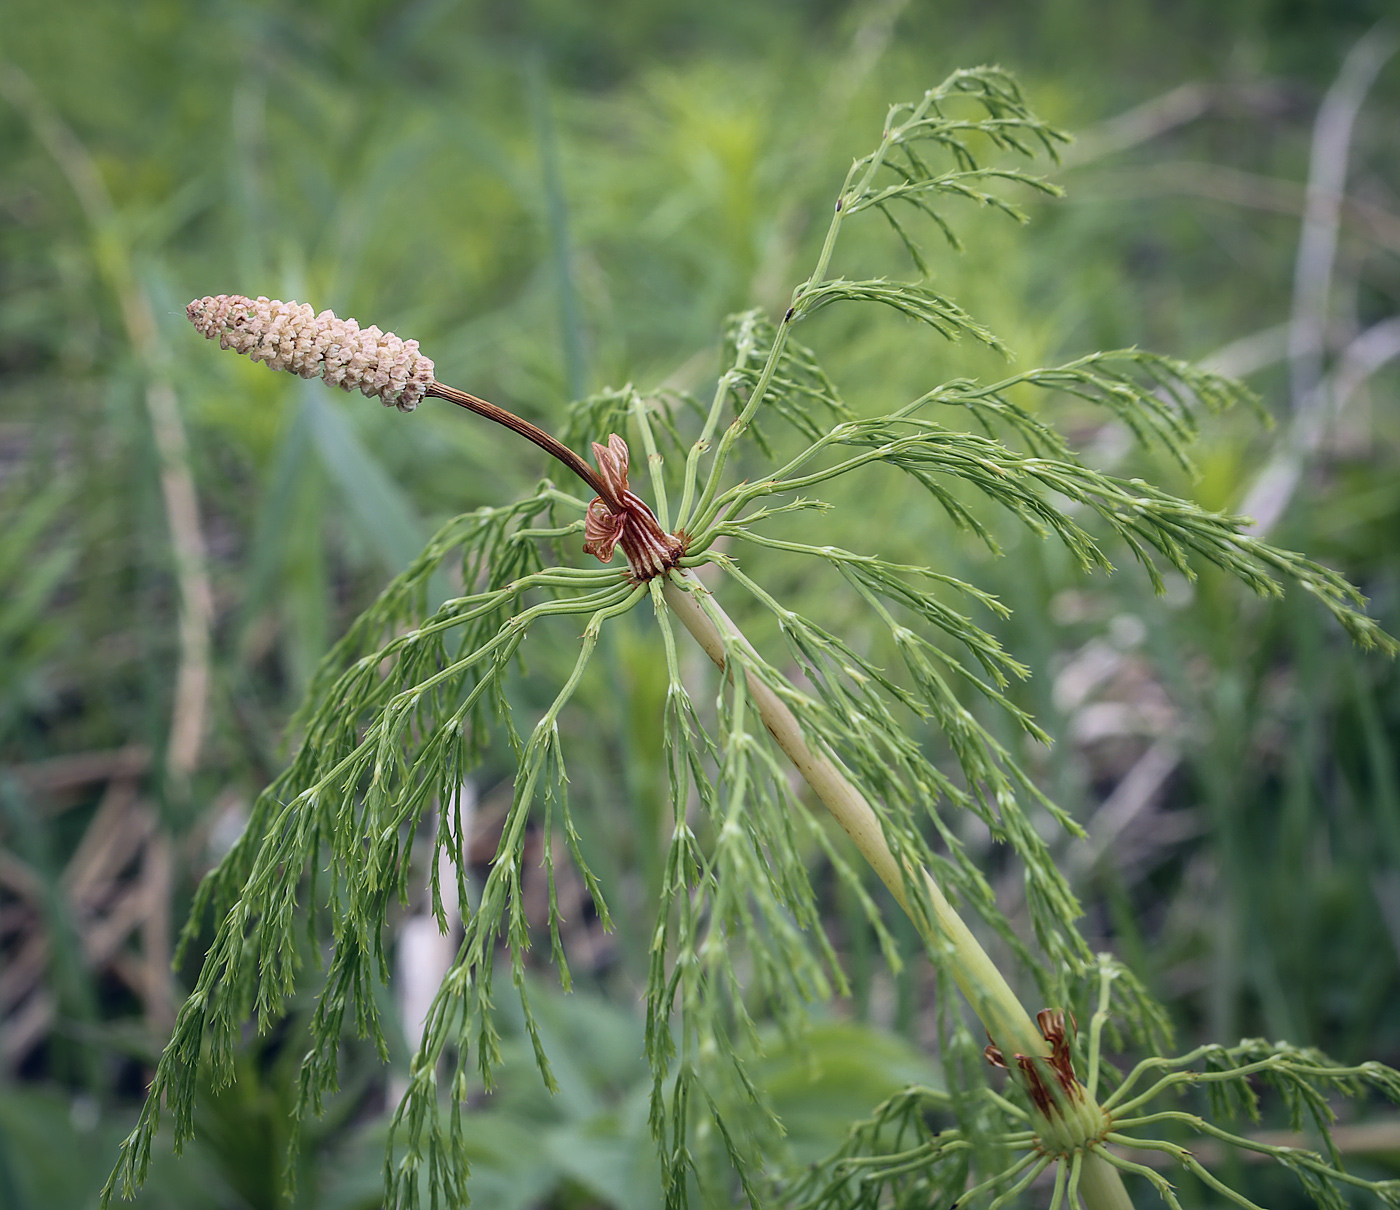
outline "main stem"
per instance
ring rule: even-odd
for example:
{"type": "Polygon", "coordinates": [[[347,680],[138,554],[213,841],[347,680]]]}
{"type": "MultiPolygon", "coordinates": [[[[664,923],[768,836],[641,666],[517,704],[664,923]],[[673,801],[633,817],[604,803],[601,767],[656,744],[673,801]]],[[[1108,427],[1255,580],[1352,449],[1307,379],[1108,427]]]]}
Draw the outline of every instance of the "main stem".
{"type": "MultiPolygon", "coordinates": [[[[764,682],[749,676],[749,692],[768,731],[856,845],[874,871],[917,925],[923,915],[912,909],[908,896],[906,873],[890,849],[875,811],[832,759],[811,750],[791,709],[764,682]]],[[[994,963],[930,875],[923,872],[923,881],[936,932],[929,939],[949,956],[949,970],[1004,1054],[1050,1055],[1048,1044],[994,963]]],[[[748,646],[747,640],[712,598],[702,606],[701,595],[710,596],[693,572],[683,571],[670,576],[664,590],[667,603],[709,656],[722,669],[726,664],[726,639],[748,646]]]]}
{"type": "Polygon", "coordinates": [[[1088,1210],[1134,1210],[1132,1201],[1122,1181],[1119,1169],[1093,1150],[1083,1153],[1078,1190],[1081,1199],[1088,1210]]]}
{"type": "MultiPolygon", "coordinates": [[[[995,964],[928,872],[918,870],[932,918],[910,905],[905,870],[890,849],[875,810],[832,759],[811,749],[794,714],[768,685],[749,674],[748,690],[768,731],[928,941],[944,954],[947,968],[1003,1054],[1049,1059],[1050,1046],[995,964]]],[[[668,574],[663,593],[668,605],[719,668],[726,668],[726,646],[738,645],[752,651],[751,645],[692,572],[682,569],[668,574]]],[[[1088,1210],[1133,1210],[1117,1169],[1087,1148],[1083,1155],[1079,1191],[1088,1210]]],[[[1084,1107],[1088,1118],[1101,1111],[1093,1104],[1084,1107]]]]}

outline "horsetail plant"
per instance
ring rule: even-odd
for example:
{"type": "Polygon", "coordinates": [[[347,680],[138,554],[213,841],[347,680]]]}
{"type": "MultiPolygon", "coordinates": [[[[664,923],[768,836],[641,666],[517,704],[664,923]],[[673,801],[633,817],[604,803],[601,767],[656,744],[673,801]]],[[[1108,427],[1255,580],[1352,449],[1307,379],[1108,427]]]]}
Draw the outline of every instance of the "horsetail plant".
{"type": "MultiPolygon", "coordinates": [[[[649,603],[668,680],[663,720],[672,826],[645,990],[652,1119],[668,1206],[734,1201],[736,1189],[706,1181],[703,1147],[720,1147],[748,1203],[820,1210],[1011,1203],[1043,1177],[1050,1207],[1128,1208],[1123,1172],[1136,1174],[1176,1208],[1172,1183],[1125,1152],[1161,1152],[1229,1201],[1253,1206],[1178,1142],[1151,1133],[1174,1124],[1281,1163],[1329,1210],[1354,1186],[1400,1208],[1400,1185],[1349,1174],[1328,1133],[1328,1094],[1374,1090],[1400,1100],[1400,1075],[1376,1063],[1340,1067],[1315,1051],[1254,1040],[1165,1058],[1165,1017],[1126,968],[1090,950],[1076,929],[1077,903],[1031,819],[1037,809],[1080,836],[965,700],[974,694],[1032,738],[1046,737],[1005,691],[1025,670],[970,613],[1008,613],[996,598],[935,568],[773,535],[770,518],[823,506],[805,493],[856,472],[902,471],[962,528],[997,550],[981,506],[993,501],[1036,535],[1060,540],[1082,569],[1110,569],[1104,536],[1124,542],[1160,591],[1163,566],[1187,576],[1212,563],[1267,597],[1290,583],[1313,595],[1361,646],[1395,652],[1354,588],[1327,568],[1249,536],[1245,521],[1089,468],[1025,401],[1033,391],[1071,393],[1105,408],[1184,464],[1199,414],[1250,399],[1245,387],[1171,359],[1129,348],[983,383],[957,378],[882,416],[857,415],[792,330],[815,311],[838,302],[882,302],[954,341],[965,335],[999,349],[995,335],[926,284],[830,275],[844,225],[871,211],[883,215],[923,266],[907,220],[923,215],[956,245],[943,203],[960,197],[1024,218],[996,187],[1055,188],[1007,160],[1054,152],[1064,136],[1034,116],[1005,72],[979,67],[891,110],[879,146],[847,173],[817,264],[777,323],[755,310],[728,322],[724,370],[690,440],[671,401],[613,390],[573,405],[564,437],[594,439],[595,469],[564,443],[507,411],[438,382],[415,344],[296,304],[220,296],[189,305],[199,331],[270,365],[361,390],[406,410],[437,397],[504,424],[550,453],[592,489],[589,501],[545,480],[526,498],[452,519],[328,654],[295,724],[300,739],[288,768],[259,796],[242,837],[200,888],[181,948],[212,914],[215,936],[103,1198],[132,1194],[144,1178],[163,1106],[173,1114],[176,1146],[192,1135],[196,1076],[206,1056],[216,1082],[229,1082],[242,1023],[269,1027],[299,982],[299,928],[330,942],[295,1113],[317,1112],[333,1084],[346,1015],[387,1054],[374,988],[386,975],[386,912],[406,890],[416,824],[434,804],[450,804],[494,726],[508,734],[518,761],[512,805],[455,961],[436,996],[392,1124],[384,1172],[388,1206],[461,1206],[467,1201],[467,1094],[474,1064],[488,1088],[501,1051],[492,1001],[501,939],[544,1083],[554,1082],[525,982],[524,836],[532,818],[544,827],[553,961],[569,987],[551,864],[557,828],[606,924],[605,892],[586,864],[571,815],[559,723],[611,620],[649,603]],[[793,1174],[765,1160],[762,1097],[745,1069],[763,1020],[798,1031],[807,1003],[845,992],[848,983],[823,927],[809,864],[814,851],[849,888],[894,965],[900,959],[863,875],[790,780],[780,750],[912,921],[938,974],[945,1090],[912,1087],[877,1109],[826,1162],[793,1174]],[[776,599],[732,549],[809,557],[841,577],[886,632],[904,667],[893,671],[776,599]],[[520,651],[540,621],[585,618],[575,667],[525,739],[518,732],[506,690],[520,651]],[[957,836],[955,813],[971,812],[1023,862],[1034,940],[1015,933],[957,836]],[[1323,1153],[1259,1143],[1214,1119],[1255,1105],[1252,1077],[1276,1087],[1298,1123],[1308,1117],[1324,1139],[1323,1153]],[[773,617],[802,688],[745,637],[719,604],[722,593],[744,594],[773,617]],[[677,620],[722,671],[711,723],[682,676],[677,620]],[[963,916],[992,929],[1035,981],[1044,1009],[1028,1012],[963,916]],[[429,578],[450,562],[460,567],[463,594],[429,609],[429,578]],[[1200,1083],[1212,1092],[1212,1118],[1158,1101],[1200,1083]],[[651,506],[629,484],[631,448],[644,451],[651,506]],[[1146,1057],[1122,1076],[1104,1054],[1131,1041],[1146,1057]],[[770,428],[781,420],[803,448],[783,461],[770,428]],[[929,734],[944,736],[958,767],[943,769],[929,755],[929,734]],[[990,1040],[983,1048],[951,988],[956,987],[990,1040]],[[603,567],[578,565],[577,536],[603,567]],[[981,433],[949,422],[969,412],[981,433]]],[[[435,840],[433,902],[444,927],[436,857],[445,849],[464,885],[467,837],[448,809],[435,840]]]]}

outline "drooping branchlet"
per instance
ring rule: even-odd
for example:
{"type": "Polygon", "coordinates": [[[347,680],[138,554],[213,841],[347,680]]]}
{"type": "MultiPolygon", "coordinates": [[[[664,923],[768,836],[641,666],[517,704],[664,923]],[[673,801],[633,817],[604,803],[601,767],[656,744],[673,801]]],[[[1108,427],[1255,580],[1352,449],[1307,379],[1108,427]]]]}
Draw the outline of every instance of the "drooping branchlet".
{"type": "Polygon", "coordinates": [[[196,299],[187,305],[187,316],[202,335],[277,370],[288,370],[306,378],[318,377],[347,391],[354,389],[406,412],[414,410],[434,380],[434,362],[420,353],[417,340],[404,340],[373,325],[362,330],[355,319],[341,319],[328,309],[317,314],[310,305],[269,299],[222,295],[196,299]]]}

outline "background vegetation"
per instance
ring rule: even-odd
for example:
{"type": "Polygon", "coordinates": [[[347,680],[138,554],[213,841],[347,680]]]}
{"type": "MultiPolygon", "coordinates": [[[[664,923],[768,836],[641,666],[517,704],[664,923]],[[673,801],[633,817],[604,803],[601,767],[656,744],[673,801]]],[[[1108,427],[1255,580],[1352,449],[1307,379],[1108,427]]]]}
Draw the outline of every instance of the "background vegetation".
{"type": "MultiPolygon", "coordinates": [[[[1352,51],[1386,6],[1318,0],[1017,4],[462,3],[12,0],[0,43],[0,1047],[0,1206],[92,1205],[191,970],[168,974],[171,941],[199,875],[237,832],[246,803],[278,767],[281,732],[321,652],[444,517],[516,494],[545,469],[533,449],[431,402],[409,419],[210,351],[182,317],[188,298],[221,291],[304,299],[419,338],[447,380],[559,430],[567,401],[611,384],[703,391],[715,374],[723,315],[753,303],[779,310],[808,262],[849,157],[866,148],[888,104],[980,60],[1013,68],[1042,113],[1082,136],[1056,175],[1066,200],[1027,199],[1031,228],[961,216],[966,256],[926,245],[936,283],[1003,335],[1025,365],[1133,343],[1245,373],[1281,422],[1269,433],[1244,415],[1209,426],[1197,485],[1141,457],[1099,416],[1059,415],[1098,465],[1135,466],[1215,507],[1270,506],[1273,536],[1348,573],[1392,632],[1400,621],[1400,183],[1400,59],[1352,51]],[[1332,254],[1318,184],[1340,147],[1346,177],[1332,254]],[[1291,493],[1258,488],[1261,470],[1292,448],[1304,467],[1291,493]]],[[[888,559],[932,561],[998,590],[1015,609],[1002,638],[1035,672],[1024,699],[1060,743],[1035,757],[1042,781],[1091,833],[1062,856],[1088,906],[1091,938],[1125,957],[1173,1011],[1181,1044],[1257,1033],[1325,1047],[1340,1059],[1400,1061],[1400,683],[1392,666],[1359,655],[1309,601],[1261,604],[1211,575],[1155,601],[1139,576],[1080,579],[1056,550],[1023,540],[987,563],[906,492],[848,497],[822,522],[833,536],[876,532],[888,559]]],[[[547,1097],[528,1063],[477,1111],[477,1205],[651,1206],[655,1189],[636,1001],[646,962],[645,912],[661,873],[661,670],[644,611],[620,631],[565,726],[590,861],[611,880],[617,932],[602,934],[577,887],[569,945],[580,990],[551,998],[543,946],[538,974],[562,1095],[547,1097]]],[[[922,967],[891,979],[852,905],[836,898],[829,919],[858,991],[797,1055],[776,1045],[763,1072],[800,1158],[829,1149],[849,1121],[909,1079],[936,1080],[922,967]]],[[[201,1142],[179,1161],[162,1159],[140,1205],[285,1206],[280,1159],[300,1047],[296,1017],[248,1045],[241,1082],[201,1105],[201,1142]]],[[[991,356],[888,324],[823,313],[823,361],[857,411],[889,408],[941,377],[992,372],[991,356]]],[[[377,1205],[383,1114],[398,1077],[348,1038],[345,1086],[303,1156],[295,1205],[377,1205]]],[[[476,861],[488,859],[508,796],[505,750],[474,779],[476,861]]],[[[1400,1123],[1358,1120],[1342,1138],[1380,1168],[1400,1165],[1400,1123]]],[[[841,601],[793,573],[785,594],[857,643],[841,601]]],[[[411,1023],[413,978],[384,992],[411,1023]]],[[[1014,917],[1019,872],[1006,868],[999,889],[1014,917]]],[[[1292,1191],[1264,1183],[1253,1196],[1285,1205],[1292,1191]]]]}

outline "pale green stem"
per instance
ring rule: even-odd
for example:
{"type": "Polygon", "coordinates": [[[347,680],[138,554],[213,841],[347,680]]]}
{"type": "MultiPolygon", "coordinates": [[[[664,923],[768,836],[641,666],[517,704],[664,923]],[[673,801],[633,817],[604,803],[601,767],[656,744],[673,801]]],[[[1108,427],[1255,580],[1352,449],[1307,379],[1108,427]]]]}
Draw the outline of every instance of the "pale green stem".
{"type": "Polygon", "coordinates": [[[1188,1066],[1213,1049],[1211,1045],[1206,1045],[1180,1056],[1170,1059],[1154,1057],[1139,1062],[1117,1088],[1104,1102],[1104,1108],[1111,1108],[1123,1099],[1143,1076],[1154,1070],[1168,1070],[1188,1066]]]}
{"type": "Polygon", "coordinates": [[[1011,1167],[964,1191],[958,1199],[958,1205],[963,1206],[1020,1174],[1026,1168],[1036,1163],[1038,1159],[1037,1153],[1030,1152],[1011,1167]]]}
{"type": "Polygon", "coordinates": [[[883,1173],[897,1170],[893,1167],[912,1159],[922,1160],[947,1151],[970,1149],[972,1144],[965,1140],[942,1141],[940,1137],[900,1153],[856,1156],[844,1158],[836,1163],[837,1170],[844,1171],[866,1167],[880,1168],[883,1173]]]}
{"type": "MultiPolygon", "coordinates": [[[[1176,1144],[1161,1140],[1141,1139],[1124,1134],[1120,1131],[1114,1129],[1105,1136],[1107,1140],[1117,1143],[1125,1147],[1163,1152],[1180,1161],[1184,1155],[1188,1153],[1187,1149],[1176,1144]]],[[[1126,1126],[1130,1123],[1121,1123],[1126,1126]]]]}
{"type": "MultiPolygon", "coordinates": [[[[1320,1157],[1303,1149],[1268,1143],[1229,1132],[1195,1115],[1179,1111],[1164,1111],[1155,1114],[1114,1124],[1125,1129],[1163,1122],[1180,1122],[1199,1132],[1217,1139],[1231,1147],[1278,1159],[1285,1159],[1341,1182],[1367,1189],[1373,1189],[1373,1182],[1355,1176],[1328,1163],[1320,1157]]],[[[1116,1140],[1131,1146],[1167,1151],[1184,1163],[1189,1150],[1158,1140],[1142,1140],[1116,1134],[1116,1140]]]]}
{"type": "Polygon", "coordinates": [[[663,459],[658,449],[643,398],[634,392],[630,408],[641,435],[646,456],[649,475],[655,501],[655,512],[662,531],[670,532],[669,508],[663,472],[663,459]]]}
{"type": "MultiPolygon", "coordinates": [[[[913,1157],[894,1164],[885,1164],[885,1157],[877,1156],[871,1158],[881,1181],[891,1181],[900,1177],[925,1170],[952,1152],[971,1149],[973,1145],[967,1141],[956,1141],[943,1145],[931,1145],[917,1150],[919,1154],[910,1153],[913,1157]]],[[[1003,1173],[995,1179],[1003,1179],[1009,1174],[1003,1173]]]]}
{"type": "MultiPolygon", "coordinates": [[[[949,971],[1003,1054],[1047,1057],[1050,1047],[984,948],[927,871],[911,871],[921,881],[928,912],[910,902],[906,880],[909,873],[891,851],[877,813],[832,758],[817,752],[808,744],[793,713],[768,684],[749,673],[748,691],[768,731],[931,945],[943,955],[949,971]]],[[[663,590],[666,602],[712,660],[724,670],[729,647],[757,654],[691,570],[677,570],[669,575],[663,590]]],[[[1088,1210],[1131,1210],[1131,1203],[1115,1168],[1088,1152],[1076,1185],[1082,1189],[1088,1210]]],[[[1083,1122],[1095,1113],[1093,1105],[1083,1106],[1083,1122]]]]}
{"type": "Polygon", "coordinates": [[[1247,1210],[1264,1210],[1260,1206],[1217,1178],[1187,1152],[1180,1158],[1184,1166],[1206,1184],[1247,1210]]]}
{"type": "Polygon", "coordinates": [[[550,485],[541,494],[541,499],[549,499],[572,508],[582,513],[586,513],[588,505],[586,501],[550,485]]]}
{"type": "MultiPolygon", "coordinates": [[[[758,483],[733,488],[698,513],[698,518],[689,528],[695,534],[689,548],[698,551],[703,549],[713,537],[716,523],[727,520],[754,499],[765,495],[794,492],[822,483],[869,463],[886,460],[906,447],[918,444],[923,438],[918,435],[872,449],[822,470],[797,478],[768,477],[758,483]]],[[[808,450],[797,461],[807,461],[808,450]]]]}
{"type": "Polygon", "coordinates": [[[1062,1162],[1056,1166],[1054,1186],[1049,1210],[1061,1210],[1064,1198],[1067,1173],[1067,1166],[1062,1162]]]}
{"type": "Polygon", "coordinates": [[[1130,1161],[1120,1156],[1105,1153],[1110,1163],[1121,1170],[1139,1175],[1153,1185],[1171,1210],[1183,1210],[1170,1182],[1164,1177],[1147,1166],[1130,1161]]]}
{"type": "MultiPolygon", "coordinates": [[[[731,380],[730,372],[726,371],[719,377],[709,411],[701,433],[689,451],[684,472],[683,491],[677,514],[677,525],[682,528],[686,526],[697,485],[700,458],[711,446],[731,380]]],[[[754,347],[752,336],[752,323],[746,323],[740,333],[736,342],[736,360],[745,360],[754,347]]]]}
{"type": "Polygon", "coordinates": [[[1086,1091],[1091,1099],[1096,1099],[1101,1059],[1102,1031],[1108,1019],[1113,971],[1106,969],[1100,973],[1100,993],[1098,1007],[1091,1020],[1087,1078],[1085,1082],[1086,1091]]]}
{"type": "MultiPolygon", "coordinates": [[[[1310,1153],[1292,1147],[1271,1145],[1224,1131],[1192,1115],[1175,1112],[1166,1112],[1130,1123],[1121,1123],[1126,1126],[1166,1120],[1181,1121],[1234,1147],[1279,1160],[1287,1160],[1333,1180],[1375,1193],[1375,1183],[1334,1167],[1310,1153]]],[[[1124,1146],[1166,1153],[1240,1204],[1251,1208],[1254,1204],[1237,1192],[1218,1183],[1215,1178],[1205,1174],[1189,1149],[1163,1140],[1140,1139],[1124,1135],[1114,1131],[1107,1138],[1124,1146]]]]}
{"type": "Polygon", "coordinates": [[[998,1210],[1021,1194],[1034,1180],[1038,1178],[1053,1161],[1048,1157],[1042,1157],[1034,1166],[1030,1168],[1017,1184],[996,1197],[989,1205],[987,1210],[998,1210]]]}
{"type": "Polygon", "coordinates": [[[510,536],[509,541],[513,543],[523,543],[528,540],[544,540],[561,538],[574,533],[584,532],[585,526],[585,520],[581,519],[567,525],[548,528],[542,527],[525,528],[517,530],[510,536]]]}
{"type": "Polygon", "coordinates": [[[1067,1182],[1067,1204],[1068,1210],[1078,1210],[1082,1203],[1079,1194],[1079,1189],[1084,1153],[1076,1151],[1070,1159],[1067,1182]]]}
{"type": "Polygon", "coordinates": [[[1166,1076],[1137,1097],[1116,1106],[1109,1102],[1105,1107],[1112,1107],[1116,1118],[1121,1118],[1157,1097],[1171,1087],[1182,1085],[1193,1086],[1198,1083],[1227,1082],[1242,1078],[1260,1071],[1277,1069],[1283,1065],[1276,1055],[1268,1059],[1228,1070],[1211,1072],[1181,1072],[1166,1076]]]}
{"type": "MultiPolygon", "coordinates": [[[[749,424],[764,400],[789,336],[792,324],[799,316],[802,296],[824,281],[841,227],[852,203],[865,196],[891,148],[907,128],[923,119],[935,97],[931,90],[905,123],[886,130],[880,146],[867,160],[857,162],[847,174],[815,268],[807,280],[794,291],[794,302],[780,322],[766,362],[743,410],[724,433],[711,464],[696,510],[697,515],[704,517],[716,496],[730,450],[749,424]],[[853,188],[850,181],[863,168],[861,174],[853,188]]],[[[713,408],[702,439],[706,445],[717,416],[717,408],[713,408]]],[[[684,528],[691,517],[683,508],[678,523],[684,528]]],[[[703,447],[698,441],[693,456],[697,459],[703,447]]],[[[723,378],[716,399],[717,405],[722,396],[724,382],[723,378]]],[[[686,496],[687,504],[690,496],[688,482],[686,496]]]]}
{"type": "MultiPolygon", "coordinates": [[[[874,871],[917,925],[925,918],[909,901],[905,872],[889,847],[877,814],[832,759],[811,750],[794,715],[767,684],[750,675],[749,692],[767,728],[806,781],[852,839],[874,871]]],[[[949,971],[1004,1053],[1048,1056],[1049,1046],[995,965],[930,874],[922,874],[933,926],[928,940],[947,955],[949,971]]],[[[727,642],[749,648],[747,641],[691,571],[673,573],[664,590],[667,603],[716,664],[725,667],[727,642]]]]}
{"type": "Polygon", "coordinates": [[[1084,1152],[1079,1174],[1078,1192],[1088,1210],[1133,1210],[1133,1205],[1117,1169],[1094,1148],[1084,1152]]]}
{"type": "MultiPolygon", "coordinates": [[[[726,429],[713,458],[703,491],[696,507],[696,513],[704,517],[717,494],[729,453],[750,422],[766,394],[789,334],[792,314],[790,309],[779,326],[767,359],[743,412],[726,429]]],[[[689,518],[683,516],[679,521],[683,528],[687,523],[689,518]]]]}
{"type": "Polygon", "coordinates": [[[1029,1116],[1024,1110],[993,1090],[989,1088],[984,1090],[984,1095],[1001,1109],[1005,1113],[1018,1121],[1030,1121],[1029,1116]]]}

